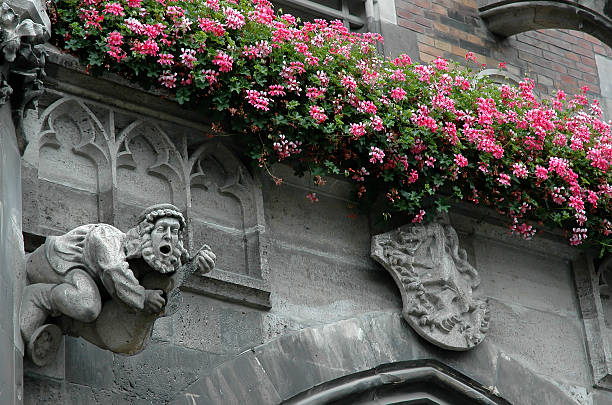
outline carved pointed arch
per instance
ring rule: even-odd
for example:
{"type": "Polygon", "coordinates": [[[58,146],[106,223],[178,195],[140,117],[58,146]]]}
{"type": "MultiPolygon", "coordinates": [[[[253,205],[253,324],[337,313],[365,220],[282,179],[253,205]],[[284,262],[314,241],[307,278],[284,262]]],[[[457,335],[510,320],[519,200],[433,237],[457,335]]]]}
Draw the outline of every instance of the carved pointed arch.
{"type": "Polygon", "coordinates": [[[186,176],[186,152],[183,147],[184,139],[173,140],[167,132],[157,124],[138,120],[132,122],[119,133],[116,144],[116,162],[117,168],[136,169],[138,164],[135,160],[131,145],[138,139],[147,144],[154,156],[152,162],[145,167],[147,173],[164,181],[169,185],[171,192],[170,202],[182,209],[186,207],[185,189],[187,185],[186,176]]]}
{"type": "Polygon", "coordinates": [[[217,244],[224,246],[225,252],[224,256],[218,258],[217,268],[203,280],[194,279],[187,289],[215,296],[218,289],[230,290],[236,289],[235,297],[223,297],[261,308],[270,308],[269,297],[268,268],[265,256],[267,241],[263,208],[263,200],[257,178],[252,175],[237,156],[221,141],[213,140],[201,144],[191,153],[187,164],[188,174],[188,205],[187,214],[190,236],[196,248],[202,243],[217,244]]]}
{"type": "Polygon", "coordinates": [[[571,0],[557,0],[553,1],[537,0],[480,0],[479,14],[492,33],[505,37],[527,31],[546,28],[556,28],[578,30],[589,34],[612,47],[612,0],[593,0],[589,1],[571,0]]]}
{"type": "Polygon", "coordinates": [[[451,353],[439,350],[420,339],[401,319],[400,314],[389,312],[374,312],[357,317],[303,329],[280,337],[246,351],[201,376],[172,401],[170,405],[259,404],[317,405],[328,404],[404,404],[471,405],[477,404],[498,405],[574,405],[574,399],[554,384],[525,367],[490,343],[485,342],[474,351],[466,353],[451,353]]]}
{"type": "Polygon", "coordinates": [[[32,213],[26,220],[26,229],[34,234],[43,236],[60,233],[86,223],[107,222],[123,230],[135,221],[142,210],[149,205],[164,202],[173,203],[184,212],[188,224],[186,246],[192,254],[205,243],[225,252],[217,259],[217,269],[206,277],[191,277],[184,289],[263,309],[270,308],[270,291],[267,262],[265,256],[267,241],[261,191],[258,178],[249,172],[237,155],[218,139],[206,141],[197,137],[189,127],[138,114],[99,102],[48,88],[41,102],[41,113],[36,122],[32,121],[28,127],[28,147],[24,155],[25,191],[28,195],[26,211],[32,213]]]}

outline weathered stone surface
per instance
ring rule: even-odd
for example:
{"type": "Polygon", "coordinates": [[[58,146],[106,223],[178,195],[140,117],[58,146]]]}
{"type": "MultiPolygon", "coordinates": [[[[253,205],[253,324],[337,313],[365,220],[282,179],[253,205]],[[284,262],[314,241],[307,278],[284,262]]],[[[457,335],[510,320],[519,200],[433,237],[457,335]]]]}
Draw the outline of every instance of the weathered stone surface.
{"type": "Polygon", "coordinates": [[[24,402],[25,405],[35,405],[58,404],[65,404],[69,403],[62,384],[61,382],[45,379],[32,378],[27,376],[24,377],[24,382],[28,388],[25,393],[24,402]]]}
{"type": "MultiPolygon", "coordinates": [[[[129,357],[118,355],[113,355],[112,374],[114,378],[112,392],[129,393],[130,397],[134,398],[134,402],[145,403],[165,403],[183,391],[200,376],[227,358],[213,354],[182,348],[174,345],[162,344],[152,344],[139,355],[129,357]]],[[[91,386],[97,387],[97,383],[91,386]]]]}
{"type": "Polygon", "coordinates": [[[573,319],[550,313],[524,307],[517,304],[504,303],[495,299],[490,299],[491,310],[493,314],[488,339],[506,353],[512,353],[512,359],[518,359],[530,368],[541,374],[554,378],[561,378],[584,385],[589,384],[590,377],[587,367],[582,328],[578,319],[573,319]]]}
{"type": "MultiPolygon", "coordinates": [[[[0,288],[0,306],[2,313],[0,317],[0,391],[0,404],[21,404],[23,400],[23,366],[22,362],[23,344],[18,332],[19,306],[21,292],[25,283],[24,259],[22,229],[21,193],[19,152],[9,105],[2,105],[0,109],[0,288]]],[[[0,73],[5,73],[6,66],[0,66],[0,73]]]]}
{"type": "Polygon", "coordinates": [[[483,340],[488,329],[489,311],[486,301],[473,297],[472,292],[480,283],[478,272],[468,263],[466,250],[460,249],[457,233],[450,225],[435,222],[425,225],[407,225],[390,232],[372,237],[371,256],[391,273],[402,295],[404,317],[408,322],[422,337],[443,348],[453,350],[467,350],[477,345],[483,340]]]}
{"type": "Polygon", "coordinates": [[[83,223],[105,222],[123,230],[144,207],[164,199],[173,203],[183,211],[187,221],[186,246],[191,251],[205,243],[222,246],[226,252],[218,263],[219,272],[234,273],[244,277],[234,277],[231,281],[214,273],[217,289],[200,289],[199,293],[221,296],[227,288],[229,299],[245,301],[260,306],[269,306],[268,264],[265,255],[267,243],[262,197],[257,180],[231,151],[219,141],[203,142],[194,136],[187,136],[188,129],[150,118],[124,112],[50,90],[43,96],[41,117],[28,123],[30,144],[24,155],[27,171],[27,192],[38,200],[27,208],[38,220],[28,220],[28,232],[48,235],[67,231],[83,223]],[[61,195],[60,204],[49,204],[61,195]],[[249,277],[259,282],[249,282],[249,277]]]}
{"type": "Polygon", "coordinates": [[[391,278],[371,260],[360,260],[350,256],[345,256],[310,248],[306,245],[291,244],[274,241],[275,259],[271,264],[277,293],[271,296],[274,312],[283,315],[287,315],[309,324],[334,321],[372,310],[397,309],[401,304],[397,290],[391,278]],[[335,280],[331,284],[330,279],[335,280]]]}
{"type": "Polygon", "coordinates": [[[242,350],[258,345],[263,342],[262,319],[263,313],[260,311],[206,297],[199,296],[191,293],[185,293],[183,306],[172,319],[174,332],[173,343],[189,348],[224,355],[234,355],[242,350]]]}
{"type": "Polygon", "coordinates": [[[553,384],[538,376],[515,360],[513,360],[502,352],[497,359],[497,382],[495,386],[502,397],[515,404],[528,405],[556,404],[557,405],[577,405],[574,401],[561,390],[553,384]]]}
{"type": "Polygon", "coordinates": [[[413,57],[419,54],[418,50],[416,33],[408,29],[386,22],[381,22],[380,27],[381,33],[385,39],[384,48],[385,56],[392,58],[398,57],[401,54],[406,54],[413,57]]]}
{"type": "Polygon", "coordinates": [[[576,317],[576,297],[569,292],[573,290],[573,283],[570,263],[560,258],[550,255],[545,255],[523,248],[515,247],[487,238],[475,237],[472,242],[474,247],[474,255],[481,279],[479,291],[486,291],[487,296],[506,302],[519,304],[523,306],[565,316],[576,317]],[[507,259],[512,256],[512,260],[507,259]]]}
{"type": "Polygon", "coordinates": [[[41,0],[5,0],[5,2],[19,15],[23,18],[29,18],[34,22],[43,25],[49,33],[51,30],[51,24],[47,12],[47,7],[45,2],[41,0]]]}
{"type": "Polygon", "coordinates": [[[603,114],[604,118],[612,119],[612,80],[608,80],[612,75],[612,59],[601,55],[595,55],[595,59],[599,78],[601,98],[600,100],[602,104],[603,114]]]}
{"type": "Polygon", "coordinates": [[[171,403],[188,405],[201,404],[245,404],[272,404],[279,403],[281,398],[273,385],[268,378],[266,373],[252,352],[248,351],[236,357],[228,367],[221,366],[215,369],[211,374],[201,377],[197,383],[191,385],[171,403]]]}
{"type": "Polygon", "coordinates": [[[65,337],[66,346],[65,355],[65,367],[66,381],[71,383],[105,389],[112,388],[114,380],[112,368],[113,360],[113,353],[97,347],[82,339],[70,337],[65,337]]]}
{"type": "Polygon", "coordinates": [[[207,375],[201,377],[175,398],[172,404],[257,403],[264,397],[271,404],[298,398],[296,394],[310,392],[314,394],[322,390],[320,384],[333,382],[337,378],[351,376],[377,367],[381,369],[397,364],[425,364],[434,360],[434,364],[445,364],[471,378],[476,385],[493,400],[501,392],[506,399],[515,404],[552,405],[575,404],[571,395],[532,371],[522,363],[511,359],[492,343],[488,341],[468,352],[450,352],[426,343],[402,321],[397,313],[376,312],[329,324],[312,327],[286,335],[248,351],[221,365],[207,375]],[[248,387],[233,384],[238,374],[243,375],[248,387]],[[254,374],[261,382],[261,391],[250,383],[254,374]],[[244,390],[249,390],[249,399],[244,399],[244,390]]]}

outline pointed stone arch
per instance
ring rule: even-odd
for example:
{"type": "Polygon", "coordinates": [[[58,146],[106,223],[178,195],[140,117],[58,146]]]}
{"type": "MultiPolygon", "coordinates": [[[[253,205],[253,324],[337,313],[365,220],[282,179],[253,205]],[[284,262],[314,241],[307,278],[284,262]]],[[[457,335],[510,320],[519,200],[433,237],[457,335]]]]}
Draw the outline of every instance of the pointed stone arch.
{"type": "Polygon", "coordinates": [[[246,351],[201,376],[169,404],[174,405],[229,404],[288,404],[295,405],[393,403],[421,403],[445,405],[478,404],[501,405],[513,404],[530,405],[575,405],[575,401],[558,387],[503,353],[492,343],[486,340],[474,350],[467,352],[453,352],[437,348],[423,340],[409,328],[398,312],[375,312],[329,324],[314,326],[281,337],[246,351]],[[371,402],[372,398],[381,402],[371,402]]]}
{"type": "Polygon", "coordinates": [[[502,37],[506,37],[526,31],[549,28],[556,28],[576,30],[588,33],[603,42],[612,47],[612,0],[558,0],[554,1],[536,0],[479,0],[479,14],[491,32],[502,37]]]}

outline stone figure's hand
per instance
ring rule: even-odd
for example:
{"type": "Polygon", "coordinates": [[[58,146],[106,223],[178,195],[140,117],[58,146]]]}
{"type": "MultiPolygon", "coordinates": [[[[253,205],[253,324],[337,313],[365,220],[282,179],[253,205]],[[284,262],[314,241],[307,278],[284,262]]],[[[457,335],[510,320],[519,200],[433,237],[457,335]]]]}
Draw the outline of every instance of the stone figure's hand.
{"type": "Polygon", "coordinates": [[[163,307],[165,303],[165,299],[162,297],[163,291],[161,290],[146,290],[145,300],[144,305],[144,310],[151,313],[156,313],[160,312],[163,307]]]}
{"type": "Polygon", "coordinates": [[[215,266],[216,255],[212,251],[208,245],[203,245],[196,255],[195,260],[197,264],[198,268],[200,274],[205,274],[213,270],[215,266]]]}

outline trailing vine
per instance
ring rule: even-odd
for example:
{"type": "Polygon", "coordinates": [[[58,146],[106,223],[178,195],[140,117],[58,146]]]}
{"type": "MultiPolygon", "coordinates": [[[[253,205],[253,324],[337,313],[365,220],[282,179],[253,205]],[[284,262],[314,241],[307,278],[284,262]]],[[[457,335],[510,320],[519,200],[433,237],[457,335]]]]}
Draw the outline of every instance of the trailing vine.
{"type": "MultiPolygon", "coordinates": [[[[351,33],[338,21],[300,22],[290,14],[277,15],[268,0],[58,0],[54,38],[61,48],[80,57],[92,72],[111,71],[149,87],[165,88],[175,101],[209,111],[217,129],[238,133],[251,158],[265,167],[280,161],[289,163],[299,173],[310,172],[319,186],[329,174],[349,176],[356,184],[357,197],[364,199],[384,196],[388,212],[407,211],[417,223],[449,208],[448,198],[491,206],[509,217],[511,231],[530,239],[539,223],[564,229],[572,246],[589,239],[606,251],[612,251],[612,175],[612,138],[610,124],[602,121],[599,105],[586,99],[587,88],[570,98],[561,90],[550,100],[538,101],[534,95],[534,82],[527,78],[517,86],[496,85],[477,74],[480,67],[471,52],[465,57],[470,68],[463,68],[439,58],[428,65],[413,63],[407,54],[391,60],[380,57],[374,49],[381,35],[351,33]],[[434,200],[431,209],[424,202],[434,200]]],[[[306,197],[317,202],[316,192],[306,197]]]]}

